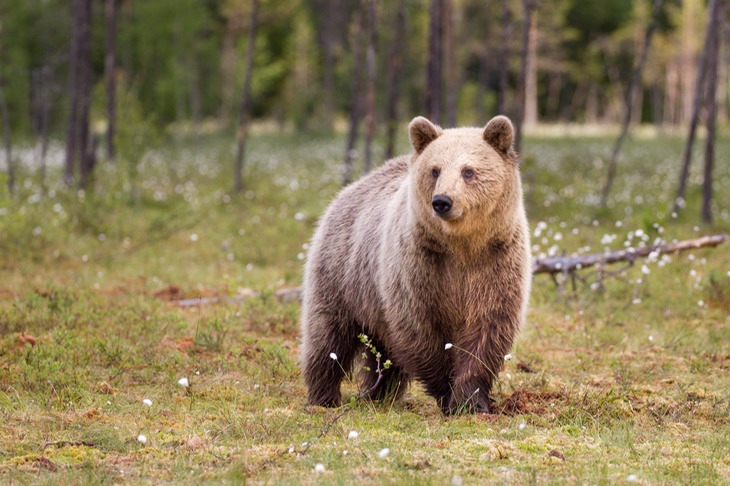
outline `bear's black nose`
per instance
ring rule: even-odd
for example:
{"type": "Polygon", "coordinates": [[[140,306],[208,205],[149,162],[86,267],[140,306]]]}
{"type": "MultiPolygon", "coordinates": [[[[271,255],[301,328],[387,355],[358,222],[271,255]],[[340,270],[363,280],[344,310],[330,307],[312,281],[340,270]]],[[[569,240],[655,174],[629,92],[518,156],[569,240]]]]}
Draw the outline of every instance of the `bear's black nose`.
{"type": "Polygon", "coordinates": [[[432,205],[437,214],[441,216],[445,216],[450,210],[452,206],[453,202],[451,198],[445,195],[435,195],[432,200],[432,205]]]}

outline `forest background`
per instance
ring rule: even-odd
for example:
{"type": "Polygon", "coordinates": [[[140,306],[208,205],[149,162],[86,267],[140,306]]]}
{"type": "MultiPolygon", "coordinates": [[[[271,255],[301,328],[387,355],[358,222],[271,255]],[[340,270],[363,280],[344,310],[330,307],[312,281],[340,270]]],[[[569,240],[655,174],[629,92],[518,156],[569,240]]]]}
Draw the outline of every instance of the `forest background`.
{"type": "MultiPolygon", "coordinates": [[[[105,156],[114,160],[120,140],[123,160],[137,157],[124,155],[128,138],[171,136],[228,130],[251,119],[272,121],[278,128],[300,132],[329,132],[349,121],[348,151],[355,143],[361,118],[365,118],[365,167],[371,166],[370,141],[374,135],[386,135],[385,157],[393,156],[396,134],[414,114],[423,114],[446,126],[482,124],[494,113],[505,113],[528,130],[539,124],[617,125],[626,117],[632,123],[652,124],[658,131],[674,131],[691,123],[695,104],[704,103],[706,59],[718,67],[709,78],[721,80],[713,90],[718,120],[725,124],[730,112],[728,50],[707,48],[709,18],[724,18],[724,12],[700,0],[624,0],[614,1],[538,0],[486,2],[471,0],[396,1],[272,0],[181,0],[119,1],[4,0],[0,5],[0,81],[5,141],[38,139],[45,148],[49,138],[66,139],[66,182],[90,172],[91,140],[105,138],[105,156]]],[[[724,19],[716,34],[723,44],[727,34],[724,19]]]]}

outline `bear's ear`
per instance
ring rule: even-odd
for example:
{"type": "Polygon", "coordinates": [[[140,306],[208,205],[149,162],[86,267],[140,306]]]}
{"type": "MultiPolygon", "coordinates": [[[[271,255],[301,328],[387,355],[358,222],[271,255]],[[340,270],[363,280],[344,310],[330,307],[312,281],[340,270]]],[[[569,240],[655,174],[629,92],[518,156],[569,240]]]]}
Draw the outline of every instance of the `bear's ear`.
{"type": "Polygon", "coordinates": [[[411,121],[409,125],[409,132],[411,143],[417,154],[419,154],[435,139],[442,134],[442,129],[438,126],[432,123],[424,117],[418,116],[411,121]]]}
{"type": "Polygon", "coordinates": [[[510,120],[504,116],[500,115],[491,119],[484,128],[483,137],[486,142],[499,152],[504,154],[507,153],[512,146],[514,135],[514,129],[510,120]]]}

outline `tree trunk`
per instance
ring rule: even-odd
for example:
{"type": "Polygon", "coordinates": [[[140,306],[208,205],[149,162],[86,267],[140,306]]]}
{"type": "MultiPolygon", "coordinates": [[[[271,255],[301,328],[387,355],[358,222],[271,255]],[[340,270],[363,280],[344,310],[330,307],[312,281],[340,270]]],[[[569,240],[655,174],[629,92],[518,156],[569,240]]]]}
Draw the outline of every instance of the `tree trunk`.
{"type": "Polygon", "coordinates": [[[78,87],[79,91],[78,150],[80,173],[79,183],[81,188],[88,187],[96,158],[94,153],[92,156],[89,134],[90,125],[89,121],[92,83],[91,76],[91,34],[92,0],[82,0],[83,7],[79,49],[79,80],[78,87]]]}
{"type": "Polygon", "coordinates": [[[498,114],[506,114],[507,80],[508,82],[508,58],[509,54],[508,50],[509,40],[511,36],[511,19],[508,0],[501,0],[502,20],[502,27],[500,35],[499,58],[499,88],[497,106],[497,110],[498,114]]]}
{"type": "Polygon", "coordinates": [[[537,13],[534,12],[531,19],[528,34],[525,81],[525,102],[524,127],[533,127],[537,124],[538,118],[538,113],[537,100],[538,96],[537,89],[537,38],[538,34],[537,19],[537,13]]]}
{"type": "Polygon", "coordinates": [[[83,7],[86,0],[73,0],[72,7],[72,33],[70,47],[69,112],[69,119],[67,129],[66,150],[64,172],[64,180],[66,184],[70,186],[73,182],[78,138],[79,114],[79,95],[80,61],[79,57],[83,16],[83,7]]]}
{"type": "Polygon", "coordinates": [[[38,70],[37,80],[38,78],[39,107],[39,146],[40,150],[39,157],[39,176],[41,186],[45,188],[46,170],[46,160],[48,145],[48,136],[50,109],[51,105],[49,91],[49,67],[45,65],[38,70]]]}
{"type": "Polygon", "coordinates": [[[590,84],[585,91],[585,115],[584,113],[585,122],[589,124],[597,124],[599,117],[599,87],[597,83],[588,81],[590,84]]]}
{"type": "Polygon", "coordinates": [[[197,60],[194,52],[189,52],[185,62],[187,74],[186,78],[188,83],[188,94],[190,106],[190,111],[192,119],[192,133],[196,140],[199,141],[199,129],[202,117],[202,107],[199,72],[197,60]]]}
{"type": "Polygon", "coordinates": [[[395,25],[395,37],[390,56],[390,72],[388,88],[388,96],[386,112],[387,143],[386,146],[386,159],[392,158],[395,154],[395,148],[396,136],[398,125],[398,111],[397,109],[399,94],[400,75],[402,66],[402,58],[405,47],[404,43],[406,18],[406,0],[399,0],[399,2],[395,25]]]}
{"type": "Polygon", "coordinates": [[[457,65],[454,26],[454,0],[443,0],[443,32],[446,75],[446,125],[450,127],[455,127],[457,123],[457,65]]]}
{"type": "Polygon", "coordinates": [[[442,14],[443,0],[432,0],[429,33],[429,44],[427,74],[426,99],[426,111],[431,121],[437,124],[441,123],[441,104],[442,70],[441,66],[442,62],[442,14]]]}
{"type": "Polygon", "coordinates": [[[353,51],[353,71],[349,112],[349,127],[346,148],[344,163],[343,185],[347,185],[352,181],[353,173],[353,163],[356,155],[355,146],[357,139],[359,128],[360,120],[362,116],[361,99],[361,72],[364,61],[362,53],[362,42],[366,26],[366,14],[361,12],[355,28],[355,39],[353,51]]]}
{"type": "Polygon", "coordinates": [[[662,111],[663,105],[662,93],[659,81],[655,80],[651,88],[651,111],[652,121],[657,132],[663,132],[663,115],[662,111]]]}
{"type": "Polygon", "coordinates": [[[227,19],[225,28],[223,34],[221,46],[221,105],[219,109],[219,116],[226,121],[230,120],[231,114],[231,107],[235,105],[236,90],[235,83],[235,65],[236,61],[235,42],[236,33],[237,29],[234,25],[234,15],[227,19]]]}
{"type": "Polygon", "coordinates": [[[696,19],[698,18],[698,12],[703,2],[700,0],[682,0],[681,4],[682,14],[682,31],[681,29],[682,40],[681,69],[678,71],[681,78],[681,88],[679,92],[680,96],[681,108],[679,112],[678,123],[691,123],[693,108],[693,94],[697,88],[694,82],[693,74],[699,68],[696,57],[697,45],[696,19]]]}
{"type": "Polygon", "coordinates": [[[106,0],[105,6],[106,28],[105,78],[107,127],[106,136],[106,153],[109,160],[115,160],[116,156],[115,138],[116,122],[116,81],[115,77],[116,63],[116,46],[117,12],[117,0],[106,0]]]}
{"type": "MultiPolygon", "coordinates": [[[[322,35],[323,61],[323,85],[324,93],[323,106],[323,123],[327,130],[332,130],[334,113],[334,96],[335,92],[333,71],[334,71],[333,35],[332,16],[327,14],[325,17],[322,35]]],[[[334,9],[332,3],[341,0],[328,0],[327,12],[333,12],[334,9]]]]}
{"type": "Polygon", "coordinates": [[[366,107],[365,125],[366,131],[365,135],[364,156],[364,173],[368,173],[371,169],[372,165],[372,143],[374,135],[375,125],[375,114],[376,66],[377,20],[376,16],[377,0],[364,0],[364,5],[367,17],[367,51],[366,56],[367,74],[366,107]]]}
{"type": "Polygon", "coordinates": [[[517,97],[517,106],[515,120],[515,149],[519,154],[521,147],[526,107],[526,84],[528,67],[530,37],[530,33],[537,4],[537,0],[523,0],[523,9],[524,13],[522,39],[521,68],[518,84],[517,97]]]}
{"type": "Polygon", "coordinates": [[[643,46],[641,54],[633,70],[626,96],[626,100],[625,111],[620,134],[616,141],[608,167],[607,177],[602,192],[601,203],[601,207],[605,209],[615,176],[619,155],[623,144],[627,135],[632,118],[632,110],[634,106],[634,101],[641,84],[643,70],[647,59],[653,35],[657,25],[657,20],[663,4],[663,0],[653,0],[653,7],[649,23],[645,32],[643,46]]]}
{"type": "Polygon", "coordinates": [[[557,121],[560,117],[560,101],[562,90],[562,73],[558,72],[555,72],[550,74],[548,85],[548,98],[546,102],[545,113],[546,116],[551,118],[553,121],[557,121]]]}
{"type": "MultiPolygon", "coordinates": [[[[720,41],[723,29],[721,25],[715,25],[711,45],[711,49],[707,61],[709,70],[708,74],[706,99],[707,107],[707,137],[705,143],[705,157],[702,204],[701,214],[703,223],[712,224],[712,203],[713,183],[714,149],[717,115],[717,91],[718,69],[720,61],[720,41]]],[[[724,16],[724,5],[718,0],[717,23],[721,23],[724,16]]]]}
{"type": "Polygon", "coordinates": [[[247,49],[245,63],[245,75],[242,96],[239,125],[237,133],[237,153],[235,162],[234,183],[234,191],[238,193],[243,189],[243,174],[245,159],[245,151],[249,126],[251,103],[250,96],[252,76],[254,52],[258,22],[258,0],[251,0],[251,13],[247,44],[247,49]]]}
{"type": "Polygon", "coordinates": [[[11,134],[10,119],[6,102],[2,86],[0,84],[0,113],[2,117],[3,131],[3,138],[8,177],[7,182],[7,186],[9,193],[13,193],[15,184],[15,168],[12,156],[11,134]]]}
{"type": "Polygon", "coordinates": [[[674,202],[673,212],[678,213],[684,205],[684,201],[691,162],[692,150],[695,142],[697,125],[699,121],[699,117],[708,65],[708,60],[709,54],[715,33],[719,26],[720,20],[719,18],[720,4],[722,0],[711,0],[708,9],[708,13],[707,30],[704,45],[698,66],[697,75],[695,86],[694,101],[690,122],[688,138],[685,147],[682,166],[677,190],[674,202]]]}
{"type": "Polygon", "coordinates": [[[678,64],[674,59],[667,65],[663,116],[664,124],[674,125],[678,122],[677,111],[679,95],[679,68],[678,64]]]}

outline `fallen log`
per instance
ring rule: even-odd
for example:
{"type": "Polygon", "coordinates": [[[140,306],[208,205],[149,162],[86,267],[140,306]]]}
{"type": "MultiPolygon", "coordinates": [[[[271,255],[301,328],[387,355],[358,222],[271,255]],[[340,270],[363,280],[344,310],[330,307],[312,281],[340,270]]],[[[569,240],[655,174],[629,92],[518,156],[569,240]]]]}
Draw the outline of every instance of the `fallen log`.
{"type": "MultiPolygon", "coordinates": [[[[686,251],[709,247],[715,247],[728,240],[728,234],[718,234],[689,240],[631,248],[617,251],[577,256],[567,256],[540,258],[532,259],[532,274],[542,274],[540,273],[570,275],[579,270],[595,266],[602,266],[619,262],[632,262],[637,259],[647,257],[654,252],[658,255],[678,253],[686,251]]],[[[189,307],[216,303],[220,302],[235,303],[257,295],[256,294],[224,299],[220,299],[216,297],[180,300],[176,302],[182,307],[189,307]]],[[[287,302],[301,299],[302,287],[293,287],[278,290],[275,295],[280,301],[287,302]]]]}
{"type": "Polygon", "coordinates": [[[568,274],[581,269],[598,265],[605,265],[620,262],[632,262],[637,259],[647,257],[654,252],[658,255],[675,253],[707,247],[715,247],[725,242],[728,238],[728,234],[721,234],[669,243],[652,245],[635,248],[629,248],[619,251],[607,252],[600,254],[591,254],[579,256],[564,256],[533,259],[532,266],[533,274],[545,273],[552,274],[568,274]]]}

